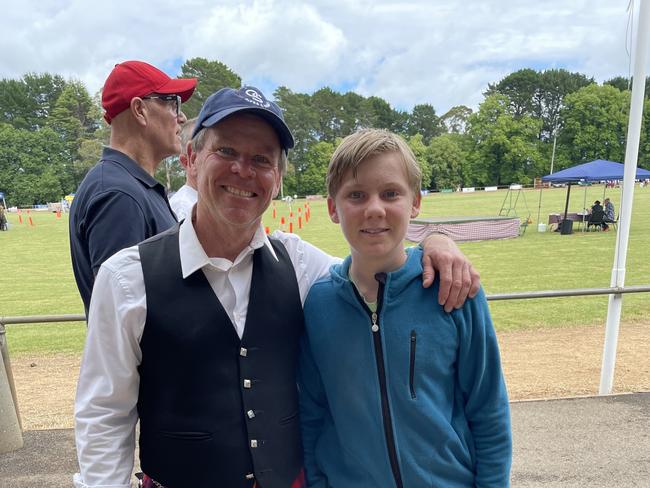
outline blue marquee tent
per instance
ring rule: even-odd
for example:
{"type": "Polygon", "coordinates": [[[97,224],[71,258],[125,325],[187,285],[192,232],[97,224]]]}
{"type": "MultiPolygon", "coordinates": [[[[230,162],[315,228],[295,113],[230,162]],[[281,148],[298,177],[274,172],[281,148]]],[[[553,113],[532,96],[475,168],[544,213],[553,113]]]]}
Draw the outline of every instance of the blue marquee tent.
{"type": "MultiPolygon", "coordinates": [[[[572,183],[585,182],[595,182],[613,180],[624,180],[624,164],[605,160],[595,160],[590,162],[577,165],[542,177],[542,181],[546,182],[563,183],[568,183],[567,194],[564,215],[565,222],[567,217],[571,187],[572,183]]],[[[636,179],[650,179],[650,171],[641,168],[637,168],[636,175],[636,179]]],[[[572,232],[567,229],[566,234],[572,232]]],[[[540,194],[540,207],[541,205],[541,192],[540,194]]],[[[564,228],[561,233],[565,233],[564,228]]]]}
{"type": "MultiPolygon", "coordinates": [[[[587,181],[591,182],[596,181],[619,180],[623,180],[624,176],[624,164],[605,160],[597,160],[571,167],[542,177],[542,180],[546,182],[569,183],[583,181],[587,181]]],[[[643,179],[650,178],[650,171],[641,168],[637,168],[636,179],[643,179]]]]}

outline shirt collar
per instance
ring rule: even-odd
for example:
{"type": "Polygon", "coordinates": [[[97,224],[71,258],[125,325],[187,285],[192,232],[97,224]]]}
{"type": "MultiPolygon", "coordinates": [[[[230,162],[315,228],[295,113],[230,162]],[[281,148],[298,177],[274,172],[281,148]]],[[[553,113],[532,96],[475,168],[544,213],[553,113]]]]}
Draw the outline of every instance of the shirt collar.
{"type": "Polygon", "coordinates": [[[102,156],[102,160],[109,160],[121,166],[135,178],[148,187],[153,188],[158,186],[162,187],[162,184],[148,173],[136,162],[128,156],[120,151],[104,145],[102,156]]]}
{"type": "MultiPolygon", "coordinates": [[[[192,215],[184,220],[180,227],[179,236],[179,244],[182,273],[184,279],[205,266],[214,266],[209,257],[205,252],[196,234],[193,224],[193,216],[196,210],[196,205],[192,210],[192,215]]],[[[261,224],[260,224],[249,244],[241,252],[234,262],[237,262],[247,255],[251,254],[257,249],[265,245],[277,262],[278,260],[277,256],[261,224]]]]}

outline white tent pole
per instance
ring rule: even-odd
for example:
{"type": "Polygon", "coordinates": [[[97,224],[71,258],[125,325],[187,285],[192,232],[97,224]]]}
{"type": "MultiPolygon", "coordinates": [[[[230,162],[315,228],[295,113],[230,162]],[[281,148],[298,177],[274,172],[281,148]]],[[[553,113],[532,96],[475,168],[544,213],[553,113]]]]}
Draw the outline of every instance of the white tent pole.
{"type": "MultiPolygon", "coordinates": [[[[624,287],[626,261],[634,191],[634,185],[637,167],[638,153],[644,101],[645,81],[645,67],[648,49],[648,35],[650,31],[650,0],[641,0],[639,17],[636,32],[636,39],[634,53],[634,70],[626,148],[622,199],[619,214],[620,220],[615,250],[614,263],[611,278],[611,286],[624,287]]],[[[622,304],[622,294],[609,295],[608,308],[599,392],[602,395],[612,393],[618,335],[622,304]]]]}

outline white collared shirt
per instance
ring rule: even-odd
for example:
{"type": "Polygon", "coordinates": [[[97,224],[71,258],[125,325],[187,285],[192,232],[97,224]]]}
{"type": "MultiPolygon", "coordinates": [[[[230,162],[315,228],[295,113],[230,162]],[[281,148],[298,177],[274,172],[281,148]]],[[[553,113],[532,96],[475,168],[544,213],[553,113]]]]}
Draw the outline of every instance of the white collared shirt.
{"type": "MultiPolygon", "coordinates": [[[[137,368],[142,358],[140,343],[146,319],[146,301],[144,281],[138,248],[134,246],[117,253],[102,264],[95,280],[88,318],[88,329],[75,402],[75,432],[78,459],[81,473],[75,475],[74,482],[76,488],[129,488],[134,459],[139,379],[137,368]]],[[[233,262],[222,258],[208,258],[197,237],[191,219],[186,219],[180,226],[179,245],[183,278],[201,269],[230,318],[241,339],[246,319],[253,264],[252,258],[255,249],[265,246],[276,255],[261,226],[256,232],[250,243],[233,262]]],[[[293,264],[303,304],[311,284],[329,273],[329,267],[340,260],[326,254],[293,234],[276,232],[272,235],[283,243],[293,264]]]]}
{"type": "Polygon", "coordinates": [[[181,221],[191,215],[192,208],[197,201],[198,197],[197,190],[186,184],[185,183],[169,200],[170,205],[176,216],[178,221],[181,221]]]}

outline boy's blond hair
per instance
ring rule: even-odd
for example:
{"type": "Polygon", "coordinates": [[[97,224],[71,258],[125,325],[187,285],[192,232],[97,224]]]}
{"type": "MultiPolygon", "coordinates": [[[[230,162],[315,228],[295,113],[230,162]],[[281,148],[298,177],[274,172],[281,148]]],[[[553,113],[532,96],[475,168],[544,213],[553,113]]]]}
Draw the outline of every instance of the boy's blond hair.
{"type": "Polygon", "coordinates": [[[348,170],[352,170],[352,176],[356,177],[359,165],[369,157],[387,153],[397,153],[403,161],[409,184],[415,195],[418,195],[420,191],[422,175],[420,167],[413,153],[405,141],[398,135],[383,129],[362,129],[344,138],[333,154],[329,164],[326,182],[329,196],[334,198],[342,185],[345,176],[348,170]]]}

